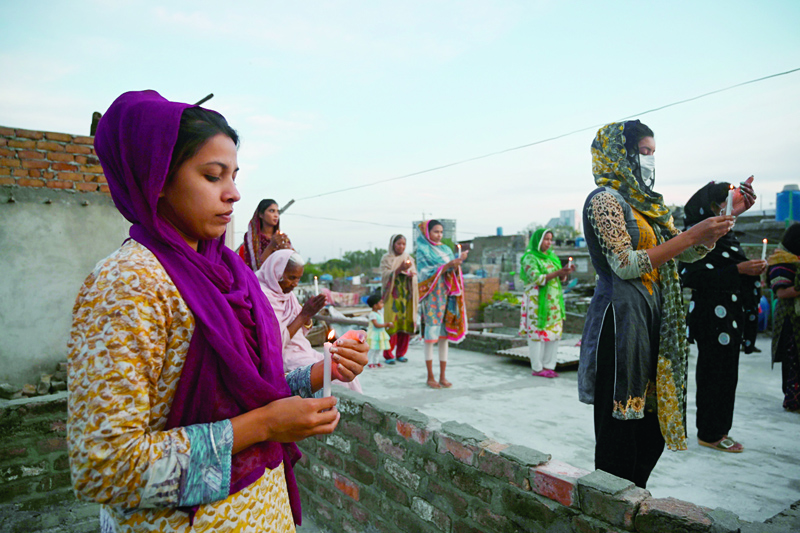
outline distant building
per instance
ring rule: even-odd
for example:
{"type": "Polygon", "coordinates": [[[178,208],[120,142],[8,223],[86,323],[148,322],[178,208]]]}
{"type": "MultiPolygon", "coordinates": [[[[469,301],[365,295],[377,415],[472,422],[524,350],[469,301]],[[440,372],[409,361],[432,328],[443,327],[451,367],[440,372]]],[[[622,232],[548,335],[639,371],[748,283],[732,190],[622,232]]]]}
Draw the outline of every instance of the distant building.
{"type": "Polygon", "coordinates": [[[561,210],[559,217],[550,219],[545,227],[552,228],[558,226],[564,226],[574,228],[576,228],[576,212],[573,208],[569,210],[561,210]]]}

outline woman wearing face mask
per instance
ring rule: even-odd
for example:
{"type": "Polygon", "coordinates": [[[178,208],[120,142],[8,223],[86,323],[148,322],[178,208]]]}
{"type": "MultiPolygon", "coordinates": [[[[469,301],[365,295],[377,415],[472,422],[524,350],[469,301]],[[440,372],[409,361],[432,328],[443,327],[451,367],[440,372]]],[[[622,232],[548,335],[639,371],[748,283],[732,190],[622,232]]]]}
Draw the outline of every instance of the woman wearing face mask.
{"type": "MultiPolygon", "coordinates": [[[[284,371],[288,373],[323,360],[323,354],[313,348],[306,337],[307,330],[311,325],[311,319],[325,306],[325,295],[312,296],[302,307],[293,291],[297,286],[304,273],[304,259],[294,250],[277,250],[268,257],[256,274],[262,290],[268,299],[279,323],[283,340],[283,353],[284,371]]],[[[363,392],[357,377],[351,381],[346,383],[336,380],[335,382],[357,392],[363,392]]]]}
{"type": "Polygon", "coordinates": [[[243,244],[238,248],[238,254],[253,271],[257,271],[264,262],[274,251],[282,249],[291,249],[291,243],[287,235],[280,231],[280,212],[277,202],[271,199],[264,199],[259,204],[248,225],[248,229],[245,235],[243,244]]]}
{"type": "Polygon", "coordinates": [[[383,255],[380,264],[385,321],[394,324],[386,330],[390,337],[391,349],[384,351],[384,357],[389,365],[396,361],[407,362],[406,354],[411,336],[414,332],[417,319],[417,306],[419,297],[416,268],[413,260],[406,251],[406,240],[404,236],[398,234],[391,237],[387,254],[383,255]],[[395,356],[391,351],[396,348],[395,356]]]}
{"type": "MultiPolygon", "coordinates": [[[[685,404],[688,348],[683,304],[676,261],[692,262],[702,258],[733,225],[733,216],[708,217],[683,233],[676,229],[662,196],[653,191],[655,176],[654,152],[656,147],[652,130],[637,120],[610,124],[600,129],[591,147],[595,182],[599,187],[589,195],[584,207],[583,219],[589,252],[598,277],[595,293],[588,311],[582,339],[579,369],[579,398],[585,403],[594,404],[595,448],[595,467],[631,481],[643,489],[666,444],[672,450],[686,450],[685,404]]],[[[753,193],[749,185],[742,185],[735,195],[733,214],[738,215],[753,204],[753,193]]]]}
{"type": "Polygon", "coordinates": [[[532,375],[549,378],[554,378],[559,375],[555,372],[557,346],[562,334],[565,311],[562,284],[573,270],[574,266],[562,266],[560,260],[552,250],[553,234],[549,229],[542,228],[535,231],[531,238],[527,249],[520,261],[521,267],[520,276],[525,286],[525,304],[522,309],[525,331],[528,337],[529,356],[532,369],[532,375]]]}
{"type": "Polygon", "coordinates": [[[455,257],[450,247],[442,243],[443,233],[443,225],[437,219],[419,223],[419,235],[416,241],[416,256],[419,269],[419,292],[421,315],[425,325],[424,337],[427,374],[427,385],[432,388],[448,387],[452,386],[445,376],[449,341],[460,342],[467,333],[467,318],[463,287],[463,278],[460,266],[466,258],[468,252],[461,253],[459,257],[455,257]],[[437,342],[440,367],[440,378],[437,383],[433,373],[433,347],[437,342]]]}
{"type": "MultiPolygon", "coordinates": [[[[717,241],[714,249],[701,261],[680,265],[680,274],[685,287],[693,289],[687,321],[689,342],[696,342],[698,349],[696,376],[697,435],[699,444],[723,452],[738,453],[744,450],[743,445],[727,435],[732,427],[740,347],[745,346],[745,353],[753,353],[757,331],[758,303],[761,285],[760,276],[766,269],[766,261],[748,259],[732,230],[717,241]]],[[[711,182],[694,194],[685,206],[685,225],[687,229],[710,217],[716,216],[724,210],[730,184],[711,182]]]]}

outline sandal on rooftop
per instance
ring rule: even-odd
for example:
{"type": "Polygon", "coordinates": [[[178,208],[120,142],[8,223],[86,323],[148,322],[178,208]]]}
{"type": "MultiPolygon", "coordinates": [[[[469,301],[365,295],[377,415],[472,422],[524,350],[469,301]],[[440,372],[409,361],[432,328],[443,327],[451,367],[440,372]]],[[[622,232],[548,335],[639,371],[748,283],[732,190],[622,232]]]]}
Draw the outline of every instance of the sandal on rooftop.
{"type": "Polygon", "coordinates": [[[744,451],[744,447],[741,443],[737,442],[728,436],[726,436],[718,441],[711,443],[698,439],[698,443],[702,446],[708,447],[719,451],[731,453],[740,453],[744,451]]]}

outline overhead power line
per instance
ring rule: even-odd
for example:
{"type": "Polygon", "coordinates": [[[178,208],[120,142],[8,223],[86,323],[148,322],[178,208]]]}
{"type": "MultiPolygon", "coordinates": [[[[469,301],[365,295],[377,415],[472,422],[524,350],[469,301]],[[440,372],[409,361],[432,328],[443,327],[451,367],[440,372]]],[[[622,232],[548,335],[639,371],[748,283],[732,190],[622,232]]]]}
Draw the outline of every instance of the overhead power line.
{"type": "MultiPolygon", "coordinates": [[[[514,147],[496,151],[473,157],[402,175],[366,183],[299,198],[296,201],[311,199],[374,186],[381,184],[404,179],[452,167],[522,149],[549,142],[579,133],[596,129],[607,123],[602,123],[589,126],[551,137],[514,147]]],[[[790,70],[750,80],[702,94],[697,96],[677,101],[618,119],[613,122],[617,122],[644,115],[693,101],[723,92],[747,85],[786,75],[800,71],[800,67],[790,70]]]]}
{"type": "MultiPolygon", "coordinates": [[[[360,224],[366,224],[378,226],[409,230],[409,225],[399,225],[385,224],[362,220],[344,219],[325,217],[296,213],[291,213],[290,216],[297,216],[306,218],[342,222],[348,222],[360,224]]],[[[457,232],[470,235],[482,235],[482,233],[465,231],[460,230],[457,232]]]]}

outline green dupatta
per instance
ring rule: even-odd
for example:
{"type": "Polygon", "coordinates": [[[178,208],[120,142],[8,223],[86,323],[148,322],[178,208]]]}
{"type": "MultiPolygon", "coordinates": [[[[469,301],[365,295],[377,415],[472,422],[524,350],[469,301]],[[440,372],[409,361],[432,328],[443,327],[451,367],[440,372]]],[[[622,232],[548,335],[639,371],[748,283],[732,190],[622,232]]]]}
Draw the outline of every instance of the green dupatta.
{"type": "MultiPolygon", "coordinates": [[[[533,233],[527,248],[520,260],[521,267],[520,272],[520,277],[524,284],[528,285],[532,282],[525,268],[526,262],[530,264],[537,276],[550,274],[546,265],[551,264],[559,270],[562,266],[560,260],[552,250],[552,246],[545,252],[540,251],[543,239],[548,232],[552,234],[552,230],[545,228],[540,228],[533,233]]],[[[537,316],[537,325],[539,329],[544,329],[547,323],[549,297],[553,297],[557,302],[562,316],[566,315],[565,310],[563,292],[556,279],[556,283],[547,282],[539,287],[539,296],[537,316]]]]}

